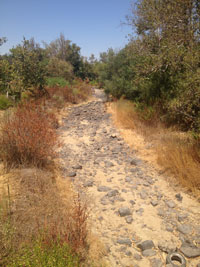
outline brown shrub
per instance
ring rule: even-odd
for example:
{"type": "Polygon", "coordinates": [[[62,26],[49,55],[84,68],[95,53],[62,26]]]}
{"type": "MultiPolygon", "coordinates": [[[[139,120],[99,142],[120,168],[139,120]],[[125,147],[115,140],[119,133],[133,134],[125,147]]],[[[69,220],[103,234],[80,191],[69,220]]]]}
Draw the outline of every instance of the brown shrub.
{"type": "Polygon", "coordinates": [[[46,89],[48,93],[49,97],[49,100],[53,102],[57,107],[62,107],[64,104],[66,102],[74,104],[87,100],[91,95],[91,87],[88,83],[81,80],[76,80],[73,85],[69,86],[61,87],[54,87],[48,88],[46,89]]]}
{"type": "Polygon", "coordinates": [[[22,165],[32,165],[40,167],[45,165],[49,158],[53,158],[55,155],[55,146],[58,145],[57,136],[55,130],[55,116],[46,112],[44,108],[40,105],[36,105],[34,102],[29,102],[18,106],[12,113],[8,114],[3,118],[1,122],[0,143],[0,155],[4,163],[4,165],[8,167],[22,165]]]}

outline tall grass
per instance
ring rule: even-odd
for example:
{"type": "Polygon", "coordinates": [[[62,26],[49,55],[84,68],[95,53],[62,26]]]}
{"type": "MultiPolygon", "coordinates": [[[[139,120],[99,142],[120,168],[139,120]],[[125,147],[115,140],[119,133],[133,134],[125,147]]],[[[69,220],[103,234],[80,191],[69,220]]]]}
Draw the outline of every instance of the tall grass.
{"type": "Polygon", "coordinates": [[[155,147],[154,151],[157,156],[158,162],[163,168],[169,172],[174,175],[178,182],[191,192],[198,197],[200,196],[200,142],[198,138],[196,139],[192,138],[189,134],[167,128],[160,122],[159,113],[146,110],[145,109],[141,111],[135,103],[122,99],[113,104],[115,111],[117,120],[127,129],[131,129],[143,135],[144,138],[148,140],[153,140],[155,143],[155,147]]]}

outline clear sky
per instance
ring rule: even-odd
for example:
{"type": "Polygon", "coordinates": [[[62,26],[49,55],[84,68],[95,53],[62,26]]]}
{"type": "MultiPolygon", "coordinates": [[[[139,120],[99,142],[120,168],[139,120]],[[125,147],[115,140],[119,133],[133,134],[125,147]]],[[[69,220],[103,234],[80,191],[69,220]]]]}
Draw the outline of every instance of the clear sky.
{"type": "Polygon", "coordinates": [[[35,41],[40,43],[44,41],[48,43],[56,39],[60,33],[64,33],[66,40],[67,38],[81,47],[81,55],[89,57],[92,53],[97,56],[111,47],[118,49],[123,47],[128,42],[126,37],[132,30],[127,26],[121,26],[121,22],[125,22],[125,16],[130,13],[131,0],[0,0],[0,37],[5,36],[9,40],[4,45],[0,47],[0,53],[3,54],[8,52],[10,48],[21,42],[24,36],[27,39],[34,37],[35,41]]]}

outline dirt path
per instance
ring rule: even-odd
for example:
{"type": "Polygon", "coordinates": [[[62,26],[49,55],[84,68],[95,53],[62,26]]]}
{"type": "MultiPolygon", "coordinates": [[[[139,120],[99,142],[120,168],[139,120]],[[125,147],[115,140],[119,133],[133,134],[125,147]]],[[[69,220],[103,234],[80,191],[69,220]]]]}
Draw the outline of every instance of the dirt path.
{"type": "Polygon", "coordinates": [[[108,252],[106,258],[109,266],[127,266],[154,267],[165,266],[167,252],[181,250],[187,261],[187,266],[196,267],[200,260],[200,208],[198,203],[182,192],[174,191],[156,170],[146,162],[140,159],[129,147],[122,138],[112,122],[111,115],[107,113],[104,104],[104,94],[99,90],[95,90],[95,99],[88,103],[72,107],[67,110],[68,116],[63,119],[63,125],[60,129],[61,137],[64,143],[60,152],[63,165],[63,172],[66,178],[71,178],[76,188],[82,187],[86,194],[91,210],[92,231],[98,235],[108,252]]]}

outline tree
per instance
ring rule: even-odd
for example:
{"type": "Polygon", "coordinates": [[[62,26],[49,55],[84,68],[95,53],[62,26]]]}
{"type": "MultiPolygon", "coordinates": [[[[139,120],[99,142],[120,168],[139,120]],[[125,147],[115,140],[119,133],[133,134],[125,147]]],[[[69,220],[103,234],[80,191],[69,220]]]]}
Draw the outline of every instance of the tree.
{"type": "Polygon", "coordinates": [[[0,46],[2,46],[7,40],[7,38],[5,37],[0,37],[0,46]]]}
{"type": "Polygon", "coordinates": [[[35,43],[34,39],[26,40],[25,37],[21,45],[18,45],[14,48],[10,50],[11,54],[12,64],[12,81],[10,85],[10,91],[15,94],[18,93],[20,98],[22,92],[28,90],[32,92],[32,93],[45,91],[44,85],[45,87],[46,65],[47,63],[45,59],[45,55],[44,50],[40,48],[39,44],[35,43]]]}
{"type": "Polygon", "coordinates": [[[66,39],[65,38],[63,34],[60,34],[60,37],[48,44],[45,43],[46,50],[50,58],[55,57],[59,59],[70,63],[73,67],[73,71],[76,76],[78,76],[81,65],[81,58],[80,51],[80,47],[75,44],[76,43],[71,43],[71,41],[66,39]]]}
{"type": "Polygon", "coordinates": [[[57,57],[53,57],[49,60],[47,69],[48,71],[48,75],[54,77],[62,77],[67,80],[71,80],[73,76],[73,68],[71,64],[70,63],[63,60],[57,58],[57,57]]]}

